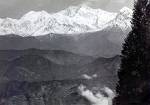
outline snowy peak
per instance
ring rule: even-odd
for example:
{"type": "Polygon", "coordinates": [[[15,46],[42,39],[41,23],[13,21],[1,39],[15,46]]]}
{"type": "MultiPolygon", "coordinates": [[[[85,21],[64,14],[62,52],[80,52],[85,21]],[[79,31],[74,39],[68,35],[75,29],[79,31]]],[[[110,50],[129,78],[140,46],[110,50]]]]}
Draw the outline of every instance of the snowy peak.
{"type": "Polygon", "coordinates": [[[23,36],[34,36],[43,35],[51,33],[71,34],[76,33],[81,33],[95,31],[104,29],[106,27],[111,25],[113,28],[114,24],[126,23],[128,24],[120,24],[124,26],[120,26],[122,27],[130,27],[130,22],[132,15],[132,10],[126,7],[122,8],[119,13],[112,13],[99,9],[94,9],[85,5],[82,5],[78,6],[72,6],[66,9],[56,13],[50,14],[45,11],[31,11],[26,14],[18,20],[16,19],[7,18],[5,19],[0,19],[0,35],[11,34],[15,34],[23,36]]]}
{"type": "Polygon", "coordinates": [[[123,29],[121,30],[126,30],[130,28],[131,28],[131,20],[133,12],[132,10],[126,7],[122,8],[118,14],[115,19],[116,20],[115,23],[119,25],[121,25],[119,26],[123,29]]]}
{"type": "Polygon", "coordinates": [[[127,19],[127,18],[130,19],[132,18],[133,11],[130,9],[126,7],[125,7],[121,9],[117,16],[117,17],[121,16],[119,17],[123,17],[127,19]]]}
{"type": "Polygon", "coordinates": [[[120,13],[127,15],[132,15],[133,11],[131,9],[127,7],[123,7],[120,11],[120,13]]]}
{"type": "Polygon", "coordinates": [[[31,11],[29,12],[22,17],[21,20],[25,19],[26,20],[36,20],[38,18],[45,17],[45,18],[50,16],[50,14],[45,11],[37,11],[39,12],[33,11],[31,11]]]}
{"type": "Polygon", "coordinates": [[[103,29],[107,30],[114,29],[112,30],[117,29],[115,30],[121,29],[121,31],[125,32],[130,30],[131,28],[131,22],[133,11],[127,7],[123,7],[119,12],[114,19],[104,26],[103,29]]]}
{"type": "MultiPolygon", "coordinates": [[[[81,5],[77,6],[71,6],[66,9],[61,11],[61,13],[67,16],[71,16],[70,17],[77,15],[75,14],[81,15],[85,14],[89,14],[92,13],[90,14],[98,13],[98,10],[100,9],[91,9],[93,8],[86,6],[88,5],[81,5]]],[[[106,12],[106,11],[105,10],[105,12],[106,12]]]]}

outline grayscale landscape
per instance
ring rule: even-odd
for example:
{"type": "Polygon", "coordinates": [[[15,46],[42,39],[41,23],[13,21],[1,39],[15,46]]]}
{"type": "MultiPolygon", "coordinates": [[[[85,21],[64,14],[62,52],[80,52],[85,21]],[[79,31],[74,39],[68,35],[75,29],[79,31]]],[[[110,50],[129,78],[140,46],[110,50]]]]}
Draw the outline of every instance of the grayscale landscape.
{"type": "Polygon", "coordinates": [[[0,14],[2,14],[0,20],[0,105],[112,105],[112,100],[116,94],[115,90],[118,79],[117,74],[121,60],[120,56],[124,40],[131,30],[132,4],[124,0],[113,2],[113,0],[88,1],[58,0],[56,1],[62,2],[58,5],[54,0],[45,1],[37,0],[40,2],[29,0],[25,3],[18,0],[13,0],[11,5],[8,0],[0,2],[0,14]],[[5,7],[2,4],[11,8],[14,11],[7,11],[5,7]],[[33,1],[33,5],[29,5],[29,1],[33,1]],[[24,10],[23,12],[23,7],[19,7],[24,4],[24,10]],[[15,8],[17,5],[20,11],[15,8]],[[34,2],[37,7],[33,7],[34,2]],[[47,4],[45,3],[55,3],[53,4],[47,4]],[[116,3],[118,7],[114,7],[116,3]]]}

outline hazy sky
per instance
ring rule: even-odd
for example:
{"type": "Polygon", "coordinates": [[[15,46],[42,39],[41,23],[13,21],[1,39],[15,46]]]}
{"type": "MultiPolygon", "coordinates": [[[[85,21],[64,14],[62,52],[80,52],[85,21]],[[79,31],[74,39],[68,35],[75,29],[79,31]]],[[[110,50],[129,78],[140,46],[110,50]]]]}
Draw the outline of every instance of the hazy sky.
{"type": "Polygon", "coordinates": [[[133,0],[0,0],[0,17],[3,18],[8,17],[15,18],[19,18],[24,14],[32,10],[38,11],[42,10],[46,10],[48,12],[55,12],[66,8],[71,5],[87,4],[88,5],[94,8],[100,8],[109,11],[119,11],[122,7],[127,6],[131,8],[132,8],[133,2],[133,0]]]}

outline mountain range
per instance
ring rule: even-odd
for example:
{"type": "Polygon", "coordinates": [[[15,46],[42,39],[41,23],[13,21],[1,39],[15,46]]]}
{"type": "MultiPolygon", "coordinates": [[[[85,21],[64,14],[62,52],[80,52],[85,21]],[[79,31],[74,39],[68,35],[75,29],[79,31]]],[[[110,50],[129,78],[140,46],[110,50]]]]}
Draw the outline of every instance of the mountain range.
{"type": "Polygon", "coordinates": [[[98,58],[94,58],[89,56],[85,56],[64,51],[58,50],[57,51],[49,50],[27,49],[29,50],[1,50],[0,53],[0,65],[1,63],[0,72],[0,77],[3,78],[13,81],[13,80],[22,81],[42,81],[61,80],[88,79],[84,76],[86,75],[90,77],[95,76],[92,78],[100,78],[98,82],[104,83],[105,80],[105,84],[114,84],[113,80],[116,81],[117,75],[116,77],[117,71],[118,66],[119,68],[120,61],[120,57],[116,56],[112,58],[101,58],[103,57],[98,58]],[[112,78],[111,80],[109,79],[112,78]]]}
{"type": "Polygon", "coordinates": [[[0,36],[0,50],[22,50],[26,49],[35,48],[43,50],[61,50],[75,53],[83,55],[91,56],[96,57],[105,57],[107,58],[112,57],[116,55],[119,55],[122,48],[122,44],[124,41],[124,39],[129,31],[129,30],[125,32],[126,31],[121,31],[121,30],[117,28],[113,28],[110,30],[104,31],[99,31],[87,33],[77,34],[73,35],[59,34],[51,34],[40,36],[30,36],[24,37],[16,35],[8,35],[0,36]]]}
{"type": "Polygon", "coordinates": [[[71,6],[68,8],[59,12],[50,14],[45,11],[31,11],[26,14],[19,19],[14,19],[8,18],[4,19],[0,19],[0,35],[13,34],[23,36],[35,36],[44,35],[52,33],[57,34],[73,34],[80,33],[91,32],[105,29],[109,27],[109,28],[116,27],[120,28],[122,31],[126,31],[131,26],[130,22],[132,15],[132,10],[126,7],[122,8],[119,13],[113,13],[109,12],[99,9],[93,9],[85,5],[82,5],[78,6],[71,6]]]}
{"type": "Polygon", "coordinates": [[[56,105],[59,103],[62,103],[67,105],[74,104],[90,105],[90,102],[82,96],[78,88],[81,85],[83,85],[90,89],[92,93],[99,92],[105,97],[109,98],[108,93],[101,88],[108,87],[114,91],[116,85],[117,79],[117,71],[119,67],[120,61],[120,56],[116,56],[111,58],[102,58],[104,57],[95,58],[88,56],[73,53],[60,50],[41,50],[31,48],[33,49],[19,50],[0,50],[0,104],[5,105],[14,105],[12,104],[19,105],[43,105],[47,104],[56,105]]]}
{"type": "Polygon", "coordinates": [[[79,6],[72,6],[66,9],[59,12],[50,14],[45,11],[32,11],[26,14],[19,19],[14,19],[8,18],[4,19],[0,19],[0,105],[50,105],[48,104],[55,105],[61,104],[68,105],[90,105],[89,100],[82,96],[78,88],[83,85],[89,89],[85,89],[85,92],[91,90],[92,95],[98,98],[96,93],[101,93],[102,97],[98,99],[102,100],[104,96],[104,98],[109,98],[109,94],[102,89],[107,87],[113,90],[115,89],[117,80],[117,70],[119,69],[120,61],[120,57],[119,55],[122,48],[122,44],[127,35],[131,29],[132,10],[126,7],[122,8],[118,13],[112,13],[99,9],[93,9],[84,5],[79,6]]]}
{"type": "Polygon", "coordinates": [[[56,13],[50,14],[44,11],[37,12],[33,11],[29,12],[19,19],[14,19],[8,18],[4,19],[0,19],[0,50],[6,50],[11,49],[18,50],[22,50],[30,48],[35,48],[43,50],[61,50],[80,54],[89,56],[98,57],[112,57],[116,55],[119,55],[122,48],[122,44],[127,35],[131,29],[131,23],[130,23],[132,16],[132,10],[126,7],[122,8],[118,13],[112,13],[99,9],[93,9],[84,5],[79,6],[72,6],[66,9],[56,13]]]}
{"type": "Polygon", "coordinates": [[[117,79],[117,71],[119,67],[120,61],[120,56],[115,56],[111,58],[104,58],[102,57],[96,58],[89,56],[82,55],[60,50],[41,50],[33,48],[32,49],[20,50],[0,50],[0,104],[4,104],[13,105],[13,104],[18,105],[22,104],[25,105],[43,105],[47,104],[56,105],[61,102],[69,105],[73,103],[76,104],[90,105],[88,100],[85,99],[85,97],[81,96],[78,87],[83,84],[89,88],[93,93],[97,91],[102,91],[102,95],[105,95],[105,97],[109,97],[107,95],[108,93],[100,89],[106,86],[113,90],[114,90],[116,85],[117,79]]]}

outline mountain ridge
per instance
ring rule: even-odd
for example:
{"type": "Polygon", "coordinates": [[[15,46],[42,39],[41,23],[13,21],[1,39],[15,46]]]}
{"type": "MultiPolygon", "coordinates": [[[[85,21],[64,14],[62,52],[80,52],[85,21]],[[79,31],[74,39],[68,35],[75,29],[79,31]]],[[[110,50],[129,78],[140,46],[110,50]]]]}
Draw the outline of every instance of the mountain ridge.
{"type": "MultiPolygon", "coordinates": [[[[129,23],[129,25],[127,27],[130,27],[130,20],[132,14],[132,10],[128,9],[130,8],[125,7],[122,9],[121,9],[119,13],[113,13],[109,12],[99,9],[93,9],[85,5],[81,5],[83,6],[72,6],[66,9],[56,13],[50,14],[45,11],[31,11],[26,14],[19,19],[14,19],[8,18],[4,19],[0,19],[0,35],[13,34],[19,35],[22,36],[33,36],[44,35],[52,33],[69,34],[81,33],[90,32],[101,30],[106,27],[109,26],[113,26],[120,15],[120,17],[122,17],[119,24],[123,25],[124,28],[127,25],[123,23],[129,23]],[[130,17],[129,19],[123,18],[125,17],[130,17]],[[109,24],[111,21],[115,21],[113,23],[109,24]]],[[[122,29],[126,30],[125,28],[122,29]]]]}
{"type": "MultiPolygon", "coordinates": [[[[0,51],[0,65],[1,63],[0,72],[0,78],[6,78],[9,80],[16,80],[25,81],[23,80],[30,81],[35,81],[40,80],[38,81],[53,80],[76,79],[87,79],[82,76],[85,75],[94,76],[94,78],[101,79],[100,81],[103,82],[109,78],[117,79],[116,76],[118,66],[120,63],[120,57],[116,56],[112,58],[106,58],[100,57],[96,59],[97,58],[93,58],[86,56],[82,56],[68,52],[64,51],[52,51],[33,49],[29,49],[27,50],[12,50],[0,51]],[[63,55],[67,55],[64,58],[63,55]]],[[[112,84],[114,83],[113,81],[112,84]]]]}

